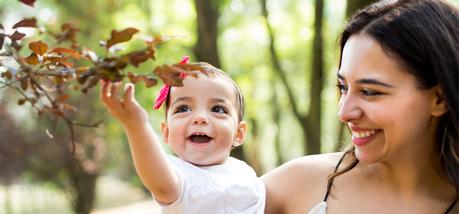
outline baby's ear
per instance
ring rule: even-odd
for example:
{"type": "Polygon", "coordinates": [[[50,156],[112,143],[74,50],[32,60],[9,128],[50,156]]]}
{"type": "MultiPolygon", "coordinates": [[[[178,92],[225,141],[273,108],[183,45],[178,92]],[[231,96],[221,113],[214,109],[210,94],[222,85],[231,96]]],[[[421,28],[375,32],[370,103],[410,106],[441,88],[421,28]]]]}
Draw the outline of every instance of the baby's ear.
{"type": "Polygon", "coordinates": [[[240,121],[238,124],[235,137],[233,144],[233,147],[236,147],[242,145],[246,136],[248,128],[248,124],[244,121],[240,121]]]}
{"type": "Polygon", "coordinates": [[[448,111],[447,102],[446,104],[446,99],[439,85],[438,85],[433,88],[435,95],[434,101],[432,104],[433,106],[431,114],[434,116],[438,117],[443,115],[444,114],[448,111]]]}
{"type": "Polygon", "coordinates": [[[169,127],[168,129],[167,125],[165,121],[164,120],[161,124],[161,128],[162,134],[163,142],[167,144],[169,141],[169,127]]]}

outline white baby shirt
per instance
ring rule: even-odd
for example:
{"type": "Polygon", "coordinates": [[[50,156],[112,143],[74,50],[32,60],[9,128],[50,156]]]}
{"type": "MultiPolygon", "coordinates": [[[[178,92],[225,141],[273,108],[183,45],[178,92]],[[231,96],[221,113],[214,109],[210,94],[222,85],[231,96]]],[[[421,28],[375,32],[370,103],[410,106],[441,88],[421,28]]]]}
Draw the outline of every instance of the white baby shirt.
{"type": "Polygon", "coordinates": [[[169,159],[179,177],[182,184],[181,194],[175,202],[169,205],[162,205],[162,213],[166,214],[203,214],[207,213],[212,214],[260,214],[264,213],[265,201],[265,187],[261,179],[257,177],[253,169],[244,162],[231,157],[228,158],[224,164],[204,167],[198,167],[173,156],[169,156],[169,159]]]}

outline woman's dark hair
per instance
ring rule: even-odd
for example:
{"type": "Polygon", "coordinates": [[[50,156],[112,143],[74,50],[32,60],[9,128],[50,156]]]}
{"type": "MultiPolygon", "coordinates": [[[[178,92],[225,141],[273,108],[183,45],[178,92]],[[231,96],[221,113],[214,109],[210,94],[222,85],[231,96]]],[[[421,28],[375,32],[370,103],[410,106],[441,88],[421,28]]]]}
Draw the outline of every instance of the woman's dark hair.
{"type": "MultiPolygon", "coordinates": [[[[459,190],[459,10],[446,2],[441,0],[405,0],[391,1],[383,0],[369,6],[355,13],[345,27],[340,38],[340,46],[341,50],[340,65],[344,47],[349,38],[353,35],[362,33],[369,36],[378,42],[385,53],[403,66],[416,78],[419,89],[429,89],[438,85],[441,89],[449,111],[441,117],[437,132],[436,141],[442,164],[449,178],[456,188],[456,195],[459,190]]],[[[346,151],[344,156],[350,156],[352,161],[347,167],[334,173],[329,176],[329,183],[337,176],[353,168],[358,162],[354,152],[356,148],[352,147],[346,151]]]]}

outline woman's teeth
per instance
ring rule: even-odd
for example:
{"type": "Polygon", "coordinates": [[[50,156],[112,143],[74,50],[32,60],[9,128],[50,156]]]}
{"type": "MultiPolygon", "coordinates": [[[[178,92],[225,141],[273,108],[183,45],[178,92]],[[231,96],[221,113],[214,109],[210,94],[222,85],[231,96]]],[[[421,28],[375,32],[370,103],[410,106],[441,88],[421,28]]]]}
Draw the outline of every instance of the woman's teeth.
{"type": "Polygon", "coordinates": [[[371,130],[367,131],[354,131],[352,132],[352,136],[355,138],[365,138],[373,135],[377,133],[379,131],[375,130],[371,130]]]}

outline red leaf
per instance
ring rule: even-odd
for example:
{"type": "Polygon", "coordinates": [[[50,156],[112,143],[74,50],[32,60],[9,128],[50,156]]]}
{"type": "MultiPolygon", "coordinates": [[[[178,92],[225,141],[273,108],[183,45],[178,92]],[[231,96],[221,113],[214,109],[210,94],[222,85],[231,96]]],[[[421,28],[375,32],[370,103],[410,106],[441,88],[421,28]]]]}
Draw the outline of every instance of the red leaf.
{"type": "Polygon", "coordinates": [[[8,79],[9,80],[13,79],[12,78],[12,73],[11,72],[7,70],[8,71],[6,71],[2,73],[1,72],[1,77],[4,78],[8,79]]]}
{"type": "Polygon", "coordinates": [[[76,37],[79,30],[79,29],[75,27],[70,23],[64,23],[61,27],[62,33],[57,33],[59,34],[54,35],[56,39],[58,39],[59,42],[70,41],[73,43],[77,42],[76,41],[76,37]]]}
{"type": "Polygon", "coordinates": [[[26,99],[19,99],[18,101],[18,105],[23,105],[26,101],[26,99]]]}
{"type": "Polygon", "coordinates": [[[34,6],[35,0],[18,0],[20,1],[24,4],[25,4],[32,7],[34,6]]]}
{"type": "Polygon", "coordinates": [[[159,66],[155,68],[153,72],[166,84],[170,85],[171,86],[183,86],[183,78],[180,76],[184,74],[191,75],[195,77],[196,77],[199,72],[204,73],[202,74],[208,75],[208,71],[204,68],[205,64],[202,64],[195,63],[191,64],[183,64],[165,65],[159,66]]]}
{"type": "Polygon", "coordinates": [[[24,19],[20,21],[13,26],[13,29],[20,27],[31,27],[35,28],[37,27],[36,23],[37,25],[37,20],[34,18],[26,18],[28,19],[24,19]]]}
{"type": "Polygon", "coordinates": [[[156,85],[157,84],[157,80],[155,78],[143,75],[137,75],[133,73],[129,72],[131,73],[128,73],[128,77],[131,83],[135,84],[139,82],[145,82],[146,87],[149,88],[156,85]]]}
{"type": "Polygon", "coordinates": [[[21,82],[21,87],[23,91],[26,91],[28,87],[29,83],[29,79],[28,78],[24,78],[26,79],[22,79],[20,82],[21,82]]]}
{"type": "Polygon", "coordinates": [[[63,94],[65,95],[62,95],[55,100],[57,102],[63,102],[69,99],[71,97],[67,94],[63,94]]]}
{"type": "Polygon", "coordinates": [[[149,47],[149,49],[142,51],[138,51],[132,52],[128,54],[129,60],[129,61],[133,66],[138,67],[139,64],[144,62],[151,58],[154,59],[154,53],[155,53],[154,49],[150,49],[149,47]]]}
{"type": "Polygon", "coordinates": [[[59,47],[57,48],[55,48],[50,52],[55,53],[63,54],[65,53],[70,54],[73,58],[78,60],[79,59],[82,57],[79,53],[78,51],[72,49],[59,47]]]}
{"type": "Polygon", "coordinates": [[[23,59],[27,62],[25,63],[27,63],[31,65],[37,65],[39,62],[39,60],[36,54],[34,53],[32,53],[27,57],[23,59]]]}
{"type": "Polygon", "coordinates": [[[106,47],[107,49],[116,44],[123,42],[129,41],[135,33],[139,32],[140,31],[134,28],[128,28],[118,32],[114,30],[112,30],[111,34],[111,38],[108,40],[107,41],[106,47]]]}
{"type": "Polygon", "coordinates": [[[8,36],[13,40],[20,40],[26,35],[17,31],[15,31],[12,35],[8,36]]]}
{"type": "Polygon", "coordinates": [[[60,59],[58,63],[61,65],[62,65],[67,68],[73,68],[74,64],[70,62],[63,60],[65,59],[60,59]]]}
{"type": "Polygon", "coordinates": [[[42,55],[46,53],[48,46],[48,45],[44,43],[40,40],[38,41],[37,41],[29,43],[29,47],[34,53],[38,55],[42,55]]]}

